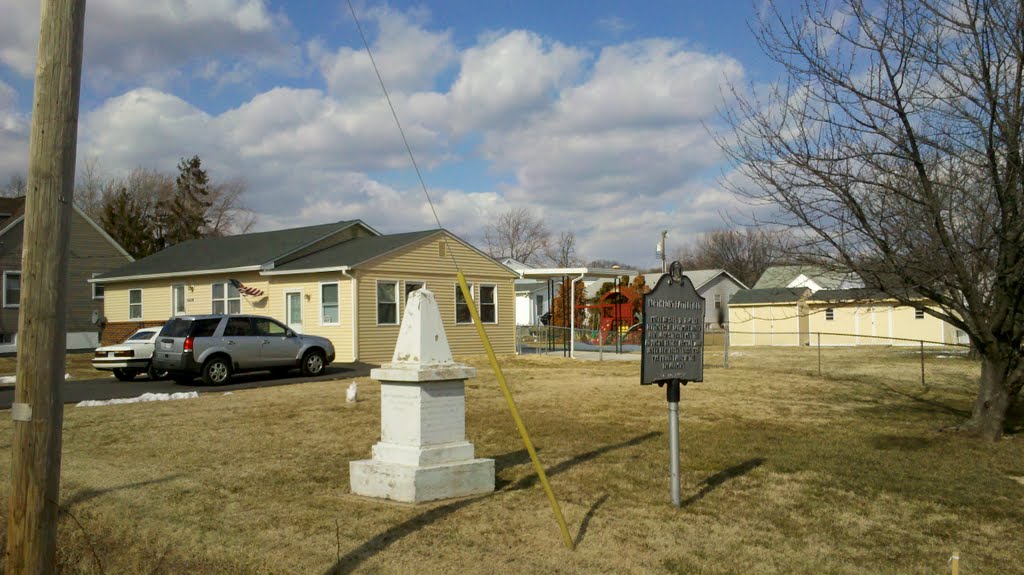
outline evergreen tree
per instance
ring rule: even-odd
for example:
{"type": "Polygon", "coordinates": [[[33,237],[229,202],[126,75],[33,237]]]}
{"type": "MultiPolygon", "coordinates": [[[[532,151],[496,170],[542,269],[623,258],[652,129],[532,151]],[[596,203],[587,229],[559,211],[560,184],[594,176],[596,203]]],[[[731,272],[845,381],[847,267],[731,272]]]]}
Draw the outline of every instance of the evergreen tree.
{"type": "Polygon", "coordinates": [[[170,200],[161,204],[159,216],[165,235],[157,240],[162,244],[159,248],[204,237],[204,231],[208,223],[206,214],[212,204],[209,180],[198,156],[194,156],[190,159],[182,159],[178,166],[179,174],[175,181],[175,191],[170,200]]]}

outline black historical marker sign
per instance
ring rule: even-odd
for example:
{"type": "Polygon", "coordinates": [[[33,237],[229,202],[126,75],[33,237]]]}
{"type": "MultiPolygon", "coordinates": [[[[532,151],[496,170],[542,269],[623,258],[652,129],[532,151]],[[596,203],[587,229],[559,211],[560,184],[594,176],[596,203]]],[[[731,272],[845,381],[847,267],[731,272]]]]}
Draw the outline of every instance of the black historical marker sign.
{"type": "Polygon", "coordinates": [[[673,262],[670,273],[662,276],[652,291],[643,297],[643,338],[641,372],[641,384],[648,384],[678,380],[685,382],[701,382],[703,378],[703,362],[705,301],[696,291],[690,279],[683,275],[681,264],[673,262]]]}

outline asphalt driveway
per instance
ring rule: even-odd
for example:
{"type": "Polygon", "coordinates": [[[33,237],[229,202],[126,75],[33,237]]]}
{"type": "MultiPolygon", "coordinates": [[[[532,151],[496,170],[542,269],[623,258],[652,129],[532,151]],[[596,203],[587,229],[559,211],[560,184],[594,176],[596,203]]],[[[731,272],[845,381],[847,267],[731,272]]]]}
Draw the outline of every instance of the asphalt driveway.
{"type": "MultiPolygon", "coordinates": [[[[88,380],[65,381],[62,386],[62,395],[65,404],[71,404],[86,400],[104,400],[136,397],[146,393],[172,393],[194,391],[201,393],[221,393],[229,391],[298,384],[317,381],[341,380],[367,376],[376,365],[361,363],[344,363],[329,365],[321,376],[313,377],[301,377],[297,370],[286,376],[276,377],[267,372],[256,372],[233,375],[227,384],[219,386],[205,386],[198,378],[190,385],[180,385],[171,380],[151,381],[143,375],[131,382],[120,382],[112,376],[88,380]]],[[[14,385],[0,387],[0,409],[10,409],[14,396],[14,385]]]]}

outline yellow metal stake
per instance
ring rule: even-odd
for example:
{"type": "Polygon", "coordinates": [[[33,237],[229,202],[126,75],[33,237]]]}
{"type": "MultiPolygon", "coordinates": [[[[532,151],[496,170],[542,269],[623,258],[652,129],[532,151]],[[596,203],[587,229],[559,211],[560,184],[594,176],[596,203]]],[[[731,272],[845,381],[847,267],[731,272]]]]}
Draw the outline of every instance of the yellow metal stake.
{"type": "Polygon", "coordinates": [[[950,570],[951,575],[959,575],[959,553],[958,551],[953,555],[951,556],[948,562],[948,566],[950,570]]]}
{"type": "Polygon", "coordinates": [[[466,301],[473,320],[509,409],[528,452],[557,519],[563,538],[566,547],[573,551],[574,544],[558,504],[525,426],[522,421],[494,352],[477,311],[471,294],[462,272],[458,270],[457,277],[460,289],[466,301]]]}

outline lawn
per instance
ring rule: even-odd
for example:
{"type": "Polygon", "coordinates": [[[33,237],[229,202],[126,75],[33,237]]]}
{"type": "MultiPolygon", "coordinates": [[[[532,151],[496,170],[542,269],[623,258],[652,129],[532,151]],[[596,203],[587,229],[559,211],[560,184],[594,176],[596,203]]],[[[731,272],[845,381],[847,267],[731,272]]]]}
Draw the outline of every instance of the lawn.
{"type": "MultiPolygon", "coordinates": [[[[66,354],[66,372],[70,376],[69,380],[88,380],[102,378],[109,378],[113,379],[112,372],[97,370],[92,367],[91,361],[93,357],[93,351],[88,351],[84,352],[75,352],[66,354]]],[[[0,358],[0,376],[10,375],[11,376],[15,375],[17,370],[17,357],[13,355],[0,358]]]]}
{"type": "MultiPolygon", "coordinates": [[[[879,373],[847,379],[775,371],[791,361],[776,350],[750,349],[729,370],[708,366],[704,382],[684,387],[681,406],[682,509],[669,506],[666,404],[662,388],[640,386],[637,362],[581,362],[542,356],[504,358],[505,371],[577,544],[575,552],[563,548],[557,526],[488,367],[474,359],[480,375],[467,383],[467,431],[480,456],[496,458],[498,490],[487,496],[417,506],[389,504],[349,494],[348,461],[367,458],[379,435],[379,386],[360,379],[360,402],[345,403],[345,380],[201,396],[195,400],[65,410],[60,557],[66,573],[568,573],[944,573],[948,556],[959,551],[962,573],[1019,573],[1024,552],[1024,439],[1011,435],[996,444],[980,442],[943,430],[959,421],[974,400],[969,380],[947,376],[922,389],[920,382],[885,381],[879,373]]],[[[8,450],[2,450],[0,476],[9,477],[8,450]]],[[[0,435],[0,445],[10,445],[9,425],[0,435]]]]}

